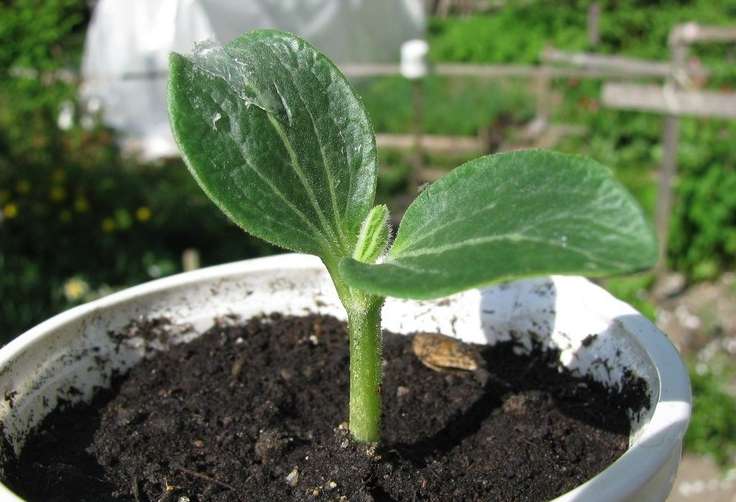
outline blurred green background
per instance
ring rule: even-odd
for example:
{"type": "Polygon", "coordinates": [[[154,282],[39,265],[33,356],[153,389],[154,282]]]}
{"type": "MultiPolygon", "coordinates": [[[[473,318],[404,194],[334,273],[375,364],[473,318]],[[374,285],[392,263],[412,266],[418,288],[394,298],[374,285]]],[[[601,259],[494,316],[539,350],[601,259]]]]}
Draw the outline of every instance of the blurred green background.
{"type": "MultiPolygon", "coordinates": [[[[3,343],[37,323],[69,307],[133,284],[181,271],[184,251],[197,250],[203,266],[272,253],[278,251],[238,230],[206,199],[179,160],[143,163],[121,155],[113,132],[100,125],[62,130],[56,125],[61,107],[76,106],[77,84],[52,77],[61,70],[78,70],[90,7],[83,0],[11,0],[0,3],[0,297],[0,335],[3,343]],[[37,79],[17,75],[18,67],[38,70],[37,79]]],[[[601,1],[600,40],[593,48],[588,40],[586,23],[589,1],[528,1],[491,2],[477,13],[431,18],[428,33],[433,62],[537,64],[545,47],[668,60],[667,37],[672,26],[686,21],[736,25],[736,0],[601,1]]],[[[681,123],[678,175],[667,262],[689,288],[704,284],[736,297],[736,287],[730,279],[736,260],[736,121],[684,118],[681,123]]],[[[562,138],[554,148],[591,156],[612,167],[651,215],[654,211],[657,170],[662,158],[661,140],[663,116],[610,110],[600,106],[601,81],[566,79],[551,84],[558,101],[552,108],[552,122],[579,125],[583,133],[562,138]]],[[[531,84],[521,79],[490,81],[432,76],[422,83],[425,106],[421,125],[426,133],[473,136],[492,132],[509,143],[534,116],[536,107],[531,84]]],[[[713,455],[723,466],[732,462],[736,441],[736,407],[733,400],[734,364],[722,349],[718,365],[703,351],[730,336],[731,319],[717,319],[696,330],[693,343],[683,349],[692,366],[696,414],[687,439],[688,449],[713,455]]],[[[412,85],[398,76],[356,81],[378,133],[407,133],[412,130],[412,85]]],[[[379,197],[393,206],[406,194],[414,153],[380,150],[379,197]]],[[[691,55],[712,71],[707,87],[727,91],[736,88],[736,46],[732,44],[694,46],[691,55]]],[[[652,300],[653,275],[646,274],[609,280],[605,286],[657,321],[661,310],[681,306],[652,300]]],[[[425,155],[422,163],[438,170],[450,169],[466,159],[461,155],[425,155]]]]}

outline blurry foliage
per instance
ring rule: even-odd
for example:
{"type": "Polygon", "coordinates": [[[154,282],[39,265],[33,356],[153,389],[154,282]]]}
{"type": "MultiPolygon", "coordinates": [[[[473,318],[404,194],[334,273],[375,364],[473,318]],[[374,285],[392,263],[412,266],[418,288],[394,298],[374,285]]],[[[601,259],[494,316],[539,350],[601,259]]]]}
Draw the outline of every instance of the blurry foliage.
{"type": "Polygon", "coordinates": [[[553,43],[570,50],[584,49],[586,45],[586,9],[582,7],[566,7],[562,4],[581,4],[585,2],[545,2],[540,0],[533,2],[509,2],[503,7],[486,14],[469,16],[460,18],[432,19],[429,26],[430,40],[430,55],[434,61],[470,62],[475,63],[502,63],[527,64],[537,62],[541,51],[547,45],[553,43]]]}
{"type": "MultiPolygon", "coordinates": [[[[512,117],[515,123],[520,123],[531,118],[534,111],[534,102],[529,100],[528,93],[524,87],[505,85],[501,83],[470,79],[436,77],[429,77],[420,83],[424,102],[422,126],[425,133],[432,134],[476,135],[503,116],[512,117]]],[[[396,77],[363,80],[357,83],[356,89],[361,96],[372,120],[377,133],[407,133],[413,129],[412,83],[397,75],[396,77]]]]}
{"type": "Polygon", "coordinates": [[[656,307],[651,301],[649,293],[649,289],[654,282],[654,276],[651,272],[608,278],[602,281],[605,288],[615,296],[627,302],[635,308],[646,317],[653,322],[656,320],[656,307]]]}
{"type": "Polygon", "coordinates": [[[719,372],[714,372],[704,364],[696,364],[691,367],[690,374],[693,396],[693,413],[690,425],[685,437],[685,447],[692,452],[711,456],[714,460],[722,466],[732,465],[736,456],[736,399],[724,390],[724,375],[719,372]]]}
{"type": "MultiPolygon", "coordinates": [[[[503,7],[482,14],[444,19],[434,18],[430,22],[431,54],[434,60],[483,63],[538,63],[542,50],[549,46],[571,51],[592,49],[598,52],[656,59],[666,56],[669,31],[674,25],[691,21],[714,25],[729,25],[736,21],[736,0],[663,0],[653,1],[631,0],[597,0],[601,7],[600,26],[600,42],[594,47],[590,46],[587,36],[587,12],[592,0],[566,0],[551,2],[540,0],[507,1],[503,7]]],[[[716,44],[696,48],[696,53],[725,71],[729,71],[725,63],[733,62],[736,55],[732,48],[716,44]]]]}
{"type": "Polygon", "coordinates": [[[59,134],[52,130],[62,102],[73,99],[77,88],[53,77],[62,68],[76,68],[81,50],[85,25],[88,15],[84,2],[70,0],[14,0],[0,4],[0,68],[0,125],[2,129],[0,140],[0,152],[4,155],[10,153],[27,155],[36,160],[45,160],[54,155],[59,134]],[[10,76],[19,73],[26,77],[14,78],[10,76]]]}
{"type": "Polygon", "coordinates": [[[718,275],[723,265],[733,266],[736,260],[736,122],[714,121],[707,123],[703,121],[689,120],[681,125],[683,139],[680,151],[680,163],[683,173],[678,184],[678,200],[674,210],[674,231],[670,242],[673,265],[686,271],[695,279],[711,279],[718,275]]]}
{"type": "Polygon", "coordinates": [[[61,147],[48,162],[5,154],[0,157],[0,205],[2,209],[0,232],[0,297],[23,300],[0,302],[0,331],[6,339],[57,311],[89,299],[101,288],[107,293],[110,286],[124,286],[180,271],[180,259],[183,249],[192,248],[199,250],[204,265],[265,254],[271,248],[244,236],[242,231],[227,221],[208,201],[180,162],[138,165],[121,159],[112,143],[110,134],[103,130],[89,132],[75,130],[64,135],[61,147]]]}
{"type": "Polygon", "coordinates": [[[34,68],[43,71],[54,70],[60,67],[74,63],[78,58],[84,33],[85,23],[90,16],[85,3],[78,0],[11,0],[0,3],[0,37],[4,42],[0,46],[0,68],[6,70],[12,67],[34,68]]]}
{"type": "Polygon", "coordinates": [[[412,171],[412,161],[410,153],[392,150],[378,149],[378,155],[379,171],[378,175],[379,179],[377,189],[377,202],[387,204],[391,210],[391,198],[407,192],[409,177],[412,171]]]}

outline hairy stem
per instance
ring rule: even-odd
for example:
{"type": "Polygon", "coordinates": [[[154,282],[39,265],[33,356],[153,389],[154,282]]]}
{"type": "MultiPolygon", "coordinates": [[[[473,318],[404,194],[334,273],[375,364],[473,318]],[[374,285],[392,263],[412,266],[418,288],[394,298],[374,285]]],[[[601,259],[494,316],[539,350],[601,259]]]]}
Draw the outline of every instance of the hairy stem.
{"type": "Polygon", "coordinates": [[[380,438],[382,357],[381,350],[381,322],[380,313],[383,299],[365,296],[347,309],[350,350],[350,386],[349,409],[349,428],[355,440],[365,442],[377,442],[380,438]]]}
{"type": "Polygon", "coordinates": [[[333,261],[323,259],[335,285],[340,299],[347,313],[350,351],[350,386],[349,409],[349,428],[354,439],[363,442],[376,442],[380,439],[382,342],[381,337],[381,309],[385,298],[368,294],[356,289],[348,287],[342,279],[333,261]]]}

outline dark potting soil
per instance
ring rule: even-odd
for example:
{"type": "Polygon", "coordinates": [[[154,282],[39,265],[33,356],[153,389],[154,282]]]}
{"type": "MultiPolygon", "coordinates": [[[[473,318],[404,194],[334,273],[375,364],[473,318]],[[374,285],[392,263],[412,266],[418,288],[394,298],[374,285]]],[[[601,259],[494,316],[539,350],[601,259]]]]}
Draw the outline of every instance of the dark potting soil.
{"type": "Polygon", "coordinates": [[[116,501],[157,502],[324,500],[349,501],[432,500],[543,501],[562,494],[600,472],[627,449],[629,429],[628,409],[640,410],[648,401],[643,381],[630,377],[624,395],[557,366],[555,354],[536,350],[530,355],[516,355],[512,341],[494,346],[470,346],[483,364],[477,371],[438,372],[423,365],[414,354],[410,338],[385,333],[383,442],[376,448],[351,442],[346,427],[348,384],[348,355],[345,325],[332,317],[269,317],[250,320],[245,325],[216,327],[202,337],[142,362],[91,403],[52,412],[30,439],[17,462],[5,466],[6,480],[18,493],[33,501],[116,501]]]}

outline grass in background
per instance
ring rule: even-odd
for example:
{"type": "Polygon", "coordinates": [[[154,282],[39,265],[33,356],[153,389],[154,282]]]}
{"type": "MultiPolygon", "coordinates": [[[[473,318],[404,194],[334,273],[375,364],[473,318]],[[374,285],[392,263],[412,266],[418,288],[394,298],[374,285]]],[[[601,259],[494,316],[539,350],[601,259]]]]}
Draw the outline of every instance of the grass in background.
{"type": "Polygon", "coordinates": [[[710,456],[722,467],[733,465],[736,458],[736,398],[725,390],[724,382],[726,378],[733,378],[733,371],[726,371],[722,368],[715,371],[702,363],[692,363],[690,367],[690,374],[693,396],[693,413],[691,422],[685,438],[685,449],[691,452],[710,456]]]}
{"type": "MultiPolygon", "coordinates": [[[[521,123],[531,118],[534,111],[534,102],[530,99],[525,87],[508,83],[469,79],[450,78],[433,76],[421,82],[424,104],[423,131],[428,134],[465,135],[474,136],[491,125],[503,115],[515,123],[521,123]]],[[[401,76],[360,80],[356,84],[356,89],[363,101],[373,122],[375,131],[379,133],[409,133],[413,127],[412,84],[401,76]]]]}

